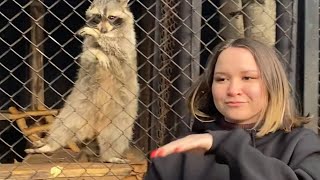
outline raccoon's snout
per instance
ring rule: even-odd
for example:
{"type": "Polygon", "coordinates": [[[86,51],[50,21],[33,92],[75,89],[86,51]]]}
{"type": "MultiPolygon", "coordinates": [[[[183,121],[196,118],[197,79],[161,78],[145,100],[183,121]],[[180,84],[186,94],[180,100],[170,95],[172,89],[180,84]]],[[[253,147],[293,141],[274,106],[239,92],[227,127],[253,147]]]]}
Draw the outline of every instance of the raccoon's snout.
{"type": "Polygon", "coordinates": [[[99,31],[102,33],[107,33],[113,30],[113,26],[107,22],[101,22],[98,26],[99,31]]]}

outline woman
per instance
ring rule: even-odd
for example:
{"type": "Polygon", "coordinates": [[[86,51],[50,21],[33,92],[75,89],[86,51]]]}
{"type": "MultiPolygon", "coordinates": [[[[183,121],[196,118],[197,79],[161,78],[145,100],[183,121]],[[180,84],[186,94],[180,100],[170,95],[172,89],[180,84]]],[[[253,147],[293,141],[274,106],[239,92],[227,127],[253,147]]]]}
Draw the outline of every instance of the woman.
{"type": "Polygon", "coordinates": [[[317,135],[311,131],[302,127],[310,119],[297,115],[289,83],[284,70],[278,57],[273,49],[257,41],[248,39],[238,39],[223,42],[216,47],[205,71],[192,91],[189,100],[189,108],[196,119],[201,122],[194,125],[198,133],[190,135],[172,142],[156,150],[151,153],[152,162],[145,177],[146,180],[166,179],[164,180],[177,179],[203,180],[207,179],[222,180],[253,180],[320,179],[320,141],[317,135]],[[204,152],[202,153],[195,153],[191,151],[204,152]]]}

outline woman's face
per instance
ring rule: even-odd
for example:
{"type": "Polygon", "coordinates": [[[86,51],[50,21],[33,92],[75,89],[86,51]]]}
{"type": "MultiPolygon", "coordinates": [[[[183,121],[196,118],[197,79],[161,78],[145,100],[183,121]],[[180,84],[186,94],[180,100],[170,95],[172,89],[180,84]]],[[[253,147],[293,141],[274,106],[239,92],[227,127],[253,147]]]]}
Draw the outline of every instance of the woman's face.
{"type": "Polygon", "coordinates": [[[217,60],[214,71],[212,88],[212,92],[214,103],[218,111],[225,117],[226,121],[241,124],[248,124],[257,122],[261,112],[267,105],[267,91],[260,74],[260,71],[253,56],[250,51],[244,48],[230,47],[221,52],[217,60]]]}

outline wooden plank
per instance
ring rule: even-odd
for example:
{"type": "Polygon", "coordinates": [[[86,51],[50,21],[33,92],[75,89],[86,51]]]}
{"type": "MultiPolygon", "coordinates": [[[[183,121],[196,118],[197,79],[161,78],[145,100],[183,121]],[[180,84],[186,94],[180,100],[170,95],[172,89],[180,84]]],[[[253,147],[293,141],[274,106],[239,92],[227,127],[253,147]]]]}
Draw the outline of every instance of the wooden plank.
{"type": "Polygon", "coordinates": [[[60,163],[38,164],[28,164],[24,163],[10,164],[4,164],[0,165],[0,179],[38,179],[61,178],[68,178],[91,177],[108,177],[117,179],[127,177],[131,177],[133,178],[138,177],[142,177],[146,169],[147,165],[146,161],[141,164],[123,164],[101,163],[90,163],[92,162],[84,163],[60,163]]]}
{"type": "MultiPolygon", "coordinates": [[[[39,164],[54,163],[58,163],[62,162],[69,163],[77,162],[80,154],[69,149],[60,149],[51,154],[29,154],[24,158],[24,162],[28,164],[39,164]]],[[[124,153],[124,157],[128,159],[133,164],[142,164],[140,163],[146,161],[146,157],[144,153],[140,150],[138,148],[132,147],[131,147],[124,153]]],[[[98,161],[97,161],[97,162],[101,163],[98,161]]]]}
{"type": "Polygon", "coordinates": [[[79,179],[81,176],[81,179],[104,179],[108,180],[119,179],[130,180],[143,179],[143,176],[147,169],[147,161],[143,152],[131,146],[125,154],[125,157],[130,160],[131,163],[127,164],[99,163],[101,162],[78,162],[76,158],[79,154],[68,149],[61,149],[50,155],[42,154],[29,154],[22,163],[10,164],[0,164],[0,179],[48,179],[52,178],[57,179],[79,179]]]}

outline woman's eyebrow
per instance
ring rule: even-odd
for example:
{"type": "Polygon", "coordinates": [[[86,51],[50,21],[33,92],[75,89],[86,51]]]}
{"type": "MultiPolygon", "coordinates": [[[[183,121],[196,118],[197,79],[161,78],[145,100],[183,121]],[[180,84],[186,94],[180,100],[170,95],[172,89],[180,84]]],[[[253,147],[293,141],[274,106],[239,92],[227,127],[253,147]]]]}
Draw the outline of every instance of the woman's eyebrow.
{"type": "MultiPolygon", "coordinates": [[[[242,70],[244,71],[240,71],[240,73],[258,73],[261,71],[257,70],[242,70]]],[[[229,74],[229,73],[221,71],[216,71],[218,72],[214,72],[214,74],[221,75],[225,75],[229,74]]]]}
{"type": "Polygon", "coordinates": [[[225,72],[221,72],[217,71],[218,72],[214,72],[214,74],[225,74],[225,72]]]}
{"type": "Polygon", "coordinates": [[[241,71],[241,73],[259,73],[259,70],[244,70],[246,71],[241,71]]]}

